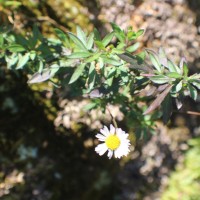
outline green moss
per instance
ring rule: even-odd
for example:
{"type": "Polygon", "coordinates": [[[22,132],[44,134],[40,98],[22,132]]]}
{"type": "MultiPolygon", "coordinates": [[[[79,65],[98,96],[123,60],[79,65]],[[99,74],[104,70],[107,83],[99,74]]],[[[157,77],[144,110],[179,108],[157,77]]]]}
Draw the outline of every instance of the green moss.
{"type": "Polygon", "coordinates": [[[168,187],[165,191],[162,196],[162,200],[175,200],[179,199],[184,200],[199,200],[200,198],[200,146],[200,138],[196,138],[189,141],[190,146],[192,147],[186,152],[184,163],[180,166],[171,174],[168,187]]]}

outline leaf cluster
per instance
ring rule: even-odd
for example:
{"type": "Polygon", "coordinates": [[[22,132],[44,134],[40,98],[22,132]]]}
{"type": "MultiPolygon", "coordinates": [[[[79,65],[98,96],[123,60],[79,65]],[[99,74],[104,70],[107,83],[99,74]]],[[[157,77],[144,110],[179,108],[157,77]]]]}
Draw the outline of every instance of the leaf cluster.
{"type": "MultiPolygon", "coordinates": [[[[139,121],[148,127],[148,123],[146,124],[144,115],[149,115],[161,105],[161,109],[163,114],[163,120],[167,122],[172,112],[172,101],[175,100],[178,109],[182,107],[184,97],[190,95],[196,102],[198,99],[198,91],[200,88],[200,74],[189,75],[189,69],[185,59],[183,57],[178,65],[169,60],[162,49],[157,53],[150,49],[145,49],[139,52],[140,43],[136,41],[144,32],[144,30],[134,31],[130,27],[125,31],[112,22],[112,31],[102,38],[97,29],[90,33],[86,33],[78,26],[75,34],[69,31],[65,33],[59,29],[55,29],[56,38],[45,38],[40,32],[36,26],[33,27],[33,33],[26,36],[12,33],[10,30],[0,29],[0,42],[1,60],[6,63],[8,68],[14,70],[21,70],[26,71],[30,76],[29,83],[38,83],[49,80],[54,82],[56,77],[56,84],[61,84],[68,85],[68,87],[73,88],[72,93],[78,88],[80,94],[92,98],[92,104],[87,106],[89,110],[98,107],[104,109],[108,103],[116,104],[120,105],[123,112],[128,114],[134,109],[136,116],[140,116],[139,121]],[[152,100],[152,96],[154,99],[147,108],[146,103],[152,100]]],[[[161,116],[158,113],[157,117],[161,116]]]]}

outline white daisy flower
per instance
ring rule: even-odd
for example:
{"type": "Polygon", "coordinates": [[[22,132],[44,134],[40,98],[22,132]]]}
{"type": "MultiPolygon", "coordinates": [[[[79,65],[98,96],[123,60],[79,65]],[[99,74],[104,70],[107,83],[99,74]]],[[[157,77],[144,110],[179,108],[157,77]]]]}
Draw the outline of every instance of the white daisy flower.
{"type": "Polygon", "coordinates": [[[113,155],[114,153],[115,158],[120,158],[123,156],[127,156],[129,152],[130,141],[128,138],[128,134],[120,128],[115,128],[111,123],[110,127],[110,131],[105,125],[103,129],[100,129],[101,134],[98,133],[96,136],[98,139],[98,140],[103,142],[103,143],[98,145],[95,149],[95,150],[101,157],[107,150],[108,152],[108,158],[110,159],[113,155]]]}

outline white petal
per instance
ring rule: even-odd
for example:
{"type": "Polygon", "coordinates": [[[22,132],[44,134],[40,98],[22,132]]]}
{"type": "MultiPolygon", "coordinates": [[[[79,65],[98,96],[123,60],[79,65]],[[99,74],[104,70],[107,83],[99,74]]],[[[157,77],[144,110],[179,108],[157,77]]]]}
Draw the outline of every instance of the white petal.
{"type": "Polygon", "coordinates": [[[119,137],[120,135],[125,137],[126,139],[128,136],[128,134],[125,134],[127,133],[120,128],[118,128],[116,129],[116,133],[119,137]]]}
{"type": "Polygon", "coordinates": [[[110,160],[113,154],[113,151],[112,150],[108,150],[108,157],[110,160]]]}
{"type": "Polygon", "coordinates": [[[118,148],[115,152],[115,157],[118,158],[122,157],[123,155],[123,153],[119,151],[119,150],[118,148]]]}
{"type": "Polygon", "coordinates": [[[107,127],[105,125],[103,129],[100,129],[100,131],[103,135],[108,136],[109,135],[109,131],[107,127]]]}
{"type": "Polygon", "coordinates": [[[115,128],[111,123],[110,125],[110,132],[111,134],[115,134],[115,128]]]}
{"type": "Polygon", "coordinates": [[[114,152],[115,159],[116,158],[120,158],[120,154],[118,149],[117,148],[114,152]]]}
{"type": "Polygon", "coordinates": [[[101,134],[97,134],[96,136],[99,140],[100,141],[105,141],[106,137],[105,136],[101,134]]]}
{"type": "Polygon", "coordinates": [[[120,146],[117,150],[117,154],[121,156],[125,155],[125,156],[129,153],[130,149],[129,151],[129,146],[125,145],[127,144],[124,144],[120,145],[120,146]]]}
{"type": "Polygon", "coordinates": [[[95,149],[95,150],[101,157],[108,149],[105,143],[101,144],[99,144],[95,149]]]}

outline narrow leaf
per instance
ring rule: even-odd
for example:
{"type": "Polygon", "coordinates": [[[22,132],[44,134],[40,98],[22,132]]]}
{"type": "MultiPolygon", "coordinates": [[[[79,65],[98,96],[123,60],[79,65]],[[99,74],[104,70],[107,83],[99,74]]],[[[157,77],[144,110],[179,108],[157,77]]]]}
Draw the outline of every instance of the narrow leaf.
{"type": "Polygon", "coordinates": [[[0,47],[3,47],[4,41],[3,34],[0,34],[0,47]]]}
{"type": "Polygon", "coordinates": [[[74,59],[82,58],[86,58],[92,55],[88,52],[76,52],[72,53],[72,54],[67,56],[67,58],[74,59]]]}
{"type": "Polygon", "coordinates": [[[200,81],[195,80],[190,83],[196,87],[196,88],[200,90],[200,81]]]}
{"type": "Polygon", "coordinates": [[[188,88],[190,93],[191,98],[195,100],[196,102],[198,94],[197,89],[190,84],[188,84],[188,88]]]}
{"type": "Polygon", "coordinates": [[[156,76],[152,76],[148,78],[153,82],[158,84],[162,84],[167,83],[171,81],[172,81],[176,80],[163,75],[154,75],[156,76]]]}
{"type": "Polygon", "coordinates": [[[183,73],[184,77],[188,77],[188,74],[189,70],[187,65],[184,61],[183,66],[183,73]]]}
{"type": "Polygon", "coordinates": [[[89,88],[90,90],[93,89],[95,82],[96,75],[95,70],[95,63],[93,62],[91,62],[89,70],[88,81],[89,88]]]}
{"type": "Polygon", "coordinates": [[[166,73],[166,77],[167,76],[171,78],[177,78],[175,79],[179,78],[182,78],[182,75],[176,72],[168,72],[170,73],[166,73]]]}
{"type": "Polygon", "coordinates": [[[41,74],[43,70],[44,66],[44,64],[40,59],[39,64],[39,68],[38,72],[41,74]]]}
{"type": "Polygon", "coordinates": [[[167,95],[170,91],[172,87],[170,84],[162,93],[157,96],[157,97],[151,104],[143,114],[145,115],[150,113],[156,109],[156,108],[160,106],[160,105],[163,101],[167,95]]]}
{"type": "Polygon", "coordinates": [[[180,74],[181,74],[181,71],[179,67],[172,62],[173,61],[168,60],[167,66],[170,72],[176,72],[180,74]]]}
{"type": "Polygon", "coordinates": [[[181,96],[179,95],[175,100],[176,106],[178,110],[181,109],[181,108],[183,105],[181,96]]]}
{"type": "Polygon", "coordinates": [[[16,69],[20,69],[24,67],[23,66],[27,63],[29,59],[29,55],[31,54],[27,53],[25,55],[20,58],[19,59],[16,69]]]}
{"type": "Polygon", "coordinates": [[[167,123],[169,120],[171,116],[172,112],[172,97],[168,94],[165,98],[162,103],[162,109],[163,113],[162,117],[164,124],[168,124],[167,123]]]}
{"type": "Polygon", "coordinates": [[[133,45],[125,49],[127,50],[127,51],[131,53],[135,51],[139,48],[140,44],[138,41],[137,43],[136,43],[133,45]]]}
{"type": "Polygon", "coordinates": [[[12,52],[22,52],[26,50],[24,47],[18,44],[15,44],[8,46],[7,49],[12,52]]]}
{"type": "Polygon", "coordinates": [[[141,29],[137,31],[136,34],[137,38],[143,34],[144,33],[144,29],[141,29]]]}
{"type": "Polygon", "coordinates": [[[86,63],[83,63],[79,65],[74,72],[69,82],[69,84],[70,84],[76,81],[82,74],[82,73],[84,70],[86,63]]]}
{"type": "Polygon", "coordinates": [[[179,90],[181,90],[183,86],[183,82],[181,80],[180,82],[174,85],[173,86],[171,92],[173,93],[177,93],[181,91],[179,90]]]}
{"type": "Polygon", "coordinates": [[[133,69],[136,69],[151,73],[153,70],[149,67],[148,66],[148,65],[144,63],[143,59],[136,55],[134,56],[128,53],[124,53],[122,54],[118,54],[119,59],[120,58],[128,63],[130,63],[129,67],[133,69]]]}
{"type": "Polygon", "coordinates": [[[59,29],[55,28],[57,29],[54,29],[56,33],[56,34],[59,38],[59,39],[67,44],[69,44],[69,40],[67,36],[64,32],[59,29]]]}
{"type": "Polygon", "coordinates": [[[110,43],[114,35],[114,32],[112,32],[108,34],[103,38],[102,42],[105,48],[109,43],[110,43]]]}
{"type": "Polygon", "coordinates": [[[111,23],[112,27],[115,32],[116,37],[122,42],[124,42],[125,38],[125,34],[124,33],[121,29],[120,27],[113,23],[111,23]]]}
{"type": "Polygon", "coordinates": [[[28,84],[29,82],[30,84],[43,82],[51,78],[52,77],[51,72],[51,70],[47,69],[46,69],[41,73],[37,72],[28,80],[28,84]]]}
{"type": "Polygon", "coordinates": [[[106,49],[101,41],[95,41],[95,45],[100,49],[102,50],[106,50],[106,49]]]}
{"type": "Polygon", "coordinates": [[[84,45],[86,46],[86,35],[83,30],[82,30],[80,26],[77,26],[76,29],[77,33],[77,37],[81,40],[84,45]]]}
{"type": "Polygon", "coordinates": [[[184,72],[184,68],[183,70],[184,64],[185,62],[186,64],[186,60],[183,56],[180,61],[179,67],[182,75],[184,72]]]}
{"type": "Polygon", "coordinates": [[[116,66],[120,66],[121,64],[121,62],[117,60],[110,58],[104,57],[106,56],[100,56],[103,58],[104,62],[105,63],[116,66]]]}
{"type": "Polygon", "coordinates": [[[90,33],[87,40],[87,45],[86,46],[89,51],[93,46],[94,42],[94,33],[90,33]]]}
{"type": "Polygon", "coordinates": [[[101,37],[99,32],[95,27],[94,30],[94,39],[97,41],[101,41],[101,37]]]}
{"type": "Polygon", "coordinates": [[[162,72],[160,62],[159,64],[159,60],[157,56],[152,53],[149,53],[149,56],[152,63],[156,70],[160,73],[162,72]]]}
{"type": "Polygon", "coordinates": [[[86,64],[87,63],[91,62],[97,59],[101,56],[102,53],[100,52],[96,52],[98,53],[94,53],[92,56],[85,60],[86,64]]]}
{"type": "Polygon", "coordinates": [[[80,49],[88,51],[87,50],[87,49],[80,39],[75,35],[73,33],[69,32],[68,33],[68,34],[70,38],[80,49]]]}

